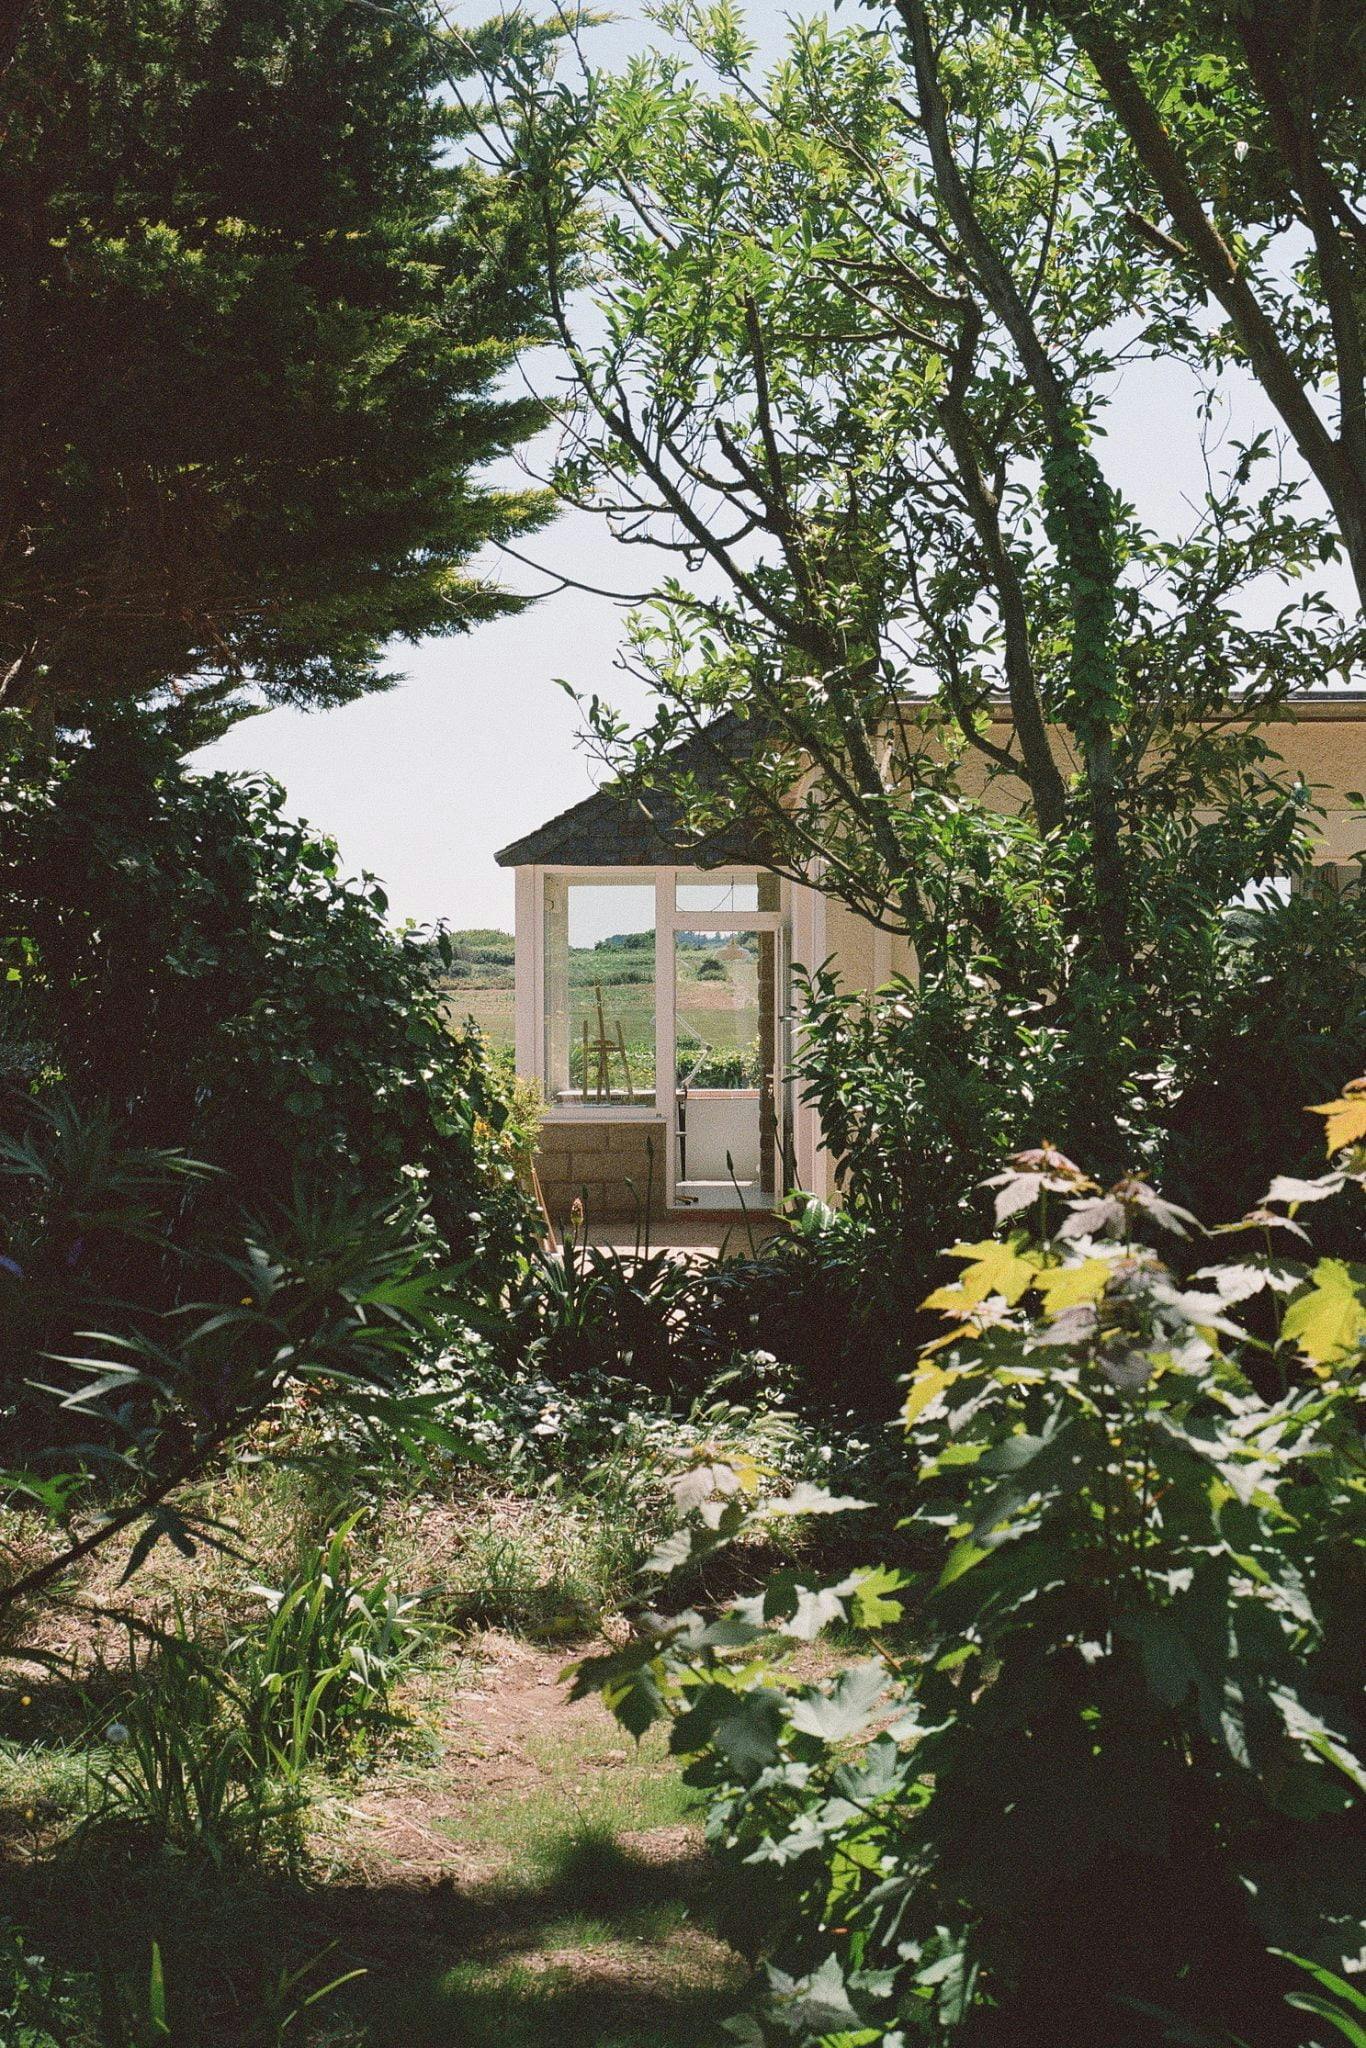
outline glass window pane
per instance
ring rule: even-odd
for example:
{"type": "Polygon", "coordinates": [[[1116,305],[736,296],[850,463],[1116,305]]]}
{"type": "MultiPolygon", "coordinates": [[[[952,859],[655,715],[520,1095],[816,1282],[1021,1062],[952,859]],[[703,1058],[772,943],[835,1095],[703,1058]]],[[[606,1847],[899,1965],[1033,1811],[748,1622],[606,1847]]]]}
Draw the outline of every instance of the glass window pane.
{"type": "Polygon", "coordinates": [[[676,906],[679,912],[719,916],[744,914],[760,908],[758,884],[755,878],[720,874],[692,881],[679,881],[676,886],[676,906]]]}
{"type": "Polygon", "coordinates": [[[711,1207],[729,1207],[747,1199],[772,1201],[777,1154],[774,1120],[775,1000],[776,936],[771,932],[677,931],[674,968],[676,1053],[675,1098],[678,1199],[711,1207]]]}
{"type": "Polygon", "coordinates": [[[551,1104],[625,1105],[653,1104],[655,1091],[655,895],[653,885],[635,882],[579,884],[560,876],[546,877],[545,928],[546,1093],[551,1104]]]}

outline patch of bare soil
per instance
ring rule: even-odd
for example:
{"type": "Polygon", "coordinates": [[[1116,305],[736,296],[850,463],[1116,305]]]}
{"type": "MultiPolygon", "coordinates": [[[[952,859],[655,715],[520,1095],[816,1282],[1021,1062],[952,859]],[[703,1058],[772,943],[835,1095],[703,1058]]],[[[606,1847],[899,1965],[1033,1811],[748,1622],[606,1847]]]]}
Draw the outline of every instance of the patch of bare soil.
{"type": "Polygon", "coordinates": [[[446,1968],[488,1973],[495,1998],[504,1973],[524,1982],[579,2016],[564,2042],[675,2041],[668,2001],[700,2002],[717,2023],[688,2039],[711,2039],[745,1979],[745,1965],[706,1925],[708,1866],[699,1824],[675,1818],[645,1827],[620,1824],[652,1793],[672,1800],[679,1767],[660,1752],[648,1763],[595,1697],[571,1703],[564,1671],[568,1653],[491,1634],[448,1686],[429,1682],[417,1710],[435,1754],[395,1758],[323,1813],[316,1848],[328,1871],[329,1932],[343,1935],[344,1947],[380,1981],[390,1974],[446,1968]],[[638,2033],[643,2013],[659,2007],[659,2029],[638,2033]]]}
{"type": "MultiPolygon", "coordinates": [[[[483,1638],[466,1683],[428,1689],[426,1726],[439,1754],[416,1768],[401,1762],[377,1773],[363,1793],[346,1800],[342,1816],[364,1825],[345,1829],[339,1846],[348,1864],[386,1881],[479,1883],[496,1876],[504,1861],[496,1843],[462,1844],[462,1822],[522,1793],[537,1796],[560,1791],[561,1742],[589,1775],[627,1761],[631,1739],[625,1735],[606,1753],[580,1757],[581,1737],[590,1729],[618,1730],[597,1698],[570,1703],[564,1673],[568,1652],[543,1650],[498,1633],[483,1638]]],[[[696,1830],[684,1830],[695,1853],[700,1839],[696,1830]]]]}

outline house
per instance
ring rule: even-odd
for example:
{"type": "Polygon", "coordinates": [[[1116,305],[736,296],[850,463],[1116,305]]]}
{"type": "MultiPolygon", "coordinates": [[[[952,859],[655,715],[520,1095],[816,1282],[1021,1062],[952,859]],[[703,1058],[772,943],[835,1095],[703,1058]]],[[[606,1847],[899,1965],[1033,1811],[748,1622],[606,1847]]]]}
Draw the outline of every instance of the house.
{"type": "MultiPolygon", "coordinates": [[[[516,1055],[518,1071],[539,1081],[547,1104],[538,1168],[547,1204],[559,1224],[581,1192],[595,1222],[638,1213],[714,1215],[771,1208],[795,1185],[827,1197],[833,1171],[814,1111],[791,1086],[792,973],[831,960],[847,989],[871,992],[914,965],[909,948],[818,890],[766,872],[758,833],[699,846],[685,842],[676,805],[662,792],[629,801],[609,785],[506,847],[496,857],[516,873],[516,1055]]],[[[1325,814],[1320,849],[1325,878],[1341,879],[1364,851],[1347,793],[1366,789],[1366,690],[1302,700],[1274,733],[1276,751],[1311,786],[1325,814]]],[[[718,725],[708,733],[709,773],[740,733],[718,725]]]]}

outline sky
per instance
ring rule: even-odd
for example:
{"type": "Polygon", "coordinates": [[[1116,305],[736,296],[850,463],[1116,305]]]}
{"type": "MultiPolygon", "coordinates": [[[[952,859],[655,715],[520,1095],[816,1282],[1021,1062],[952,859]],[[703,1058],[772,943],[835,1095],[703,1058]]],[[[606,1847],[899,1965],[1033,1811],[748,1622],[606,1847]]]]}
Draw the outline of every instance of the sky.
{"type": "MultiPolygon", "coordinates": [[[[480,626],[471,634],[394,648],[390,665],[406,678],[396,688],[329,711],[275,710],[247,719],[195,758],[202,768],[267,771],[285,786],[292,812],[337,838],[348,872],[368,871],[383,879],[394,918],[512,929],[514,877],[494,864],[496,850],[591,792],[596,766],[576,743],[580,714],[558,681],[601,695],[637,717],[648,711],[642,687],[613,668],[626,611],[611,599],[563,589],[509,618],[480,626]]],[[[1107,473],[1146,517],[1170,528],[1184,523],[1203,487],[1189,376],[1177,367],[1145,365],[1128,370],[1111,411],[1103,455],[1107,473]]],[[[642,552],[616,545],[593,515],[568,511],[523,547],[539,564],[609,590],[642,589],[642,552]]],[[[599,34],[599,61],[615,64],[651,33],[637,6],[599,34]]],[[[746,17],[766,53],[780,46],[785,11],[772,0],[758,0],[746,17]]],[[[486,564],[510,590],[546,590],[546,579],[505,556],[486,564]]],[[[1241,435],[1264,421],[1257,398],[1244,396],[1236,425],[1241,435]]],[[[1324,579],[1341,601],[1348,594],[1345,578],[1324,579]]]]}

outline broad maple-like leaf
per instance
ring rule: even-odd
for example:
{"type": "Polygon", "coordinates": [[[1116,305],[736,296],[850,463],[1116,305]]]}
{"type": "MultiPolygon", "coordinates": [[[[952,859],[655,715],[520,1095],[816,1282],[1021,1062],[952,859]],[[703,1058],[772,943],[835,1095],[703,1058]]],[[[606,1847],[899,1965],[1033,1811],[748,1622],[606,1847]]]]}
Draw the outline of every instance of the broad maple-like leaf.
{"type": "Polygon", "coordinates": [[[1032,1283],[1040,1263],[1038,1255],[1021,1249],[1015,1243],[986,1240],[979,1243],[960,1243],[951,1248],[951,1256],[970,1261],[959,1282],[936,1290],[927,1298],[922,1306],[939,1308],[951,1314],[966,1315],[991,1295],[999,1293],[1012,1307],[1032,1283]]]}
{"type": "Polygon", "coordinates": [[[1366,1077],[1347,1084],[1341,1097],[1327,1103],[1310,1106],[1311,1112],[1326,1117],[1325,1133],[1327,1152],[1331,1155],[1351,1144],[1366,1140],[1366,1077]]]}
{"type": "Polygon", "coordinates": [[[913,1424],[926,1407],[960,1376],[953,1368],[940,1367],[932,1364],[922,1364],[912,1381],[903,1406],[903,1418],[907,1426],[913,1424]]]}
{"type": "Polygon", "coordinates": [[[1303,1354],[1317,1364],[1328,1366],[1346,1362],[1366,1340],[1366,1301],[1348,1266],[1338,1259],[1320,1259],[1312,1274],[1308,1291],[1292,1301],[1287,1309],[1283,1326],[1283,1337],[1295,1342],[1303,1354]]]}
{"type": "Polygon", "coordinates": [[[1035,1284],[1044,1302],[1045,1313],[1051,1318],[1072,1307],[1085,1303],[1094,1303],[1103,1296],[1113,1270],[1109,1260],[1089,1257],[1076,1264],[1049,1269],[1038,1274],[1035,1284]]]}

